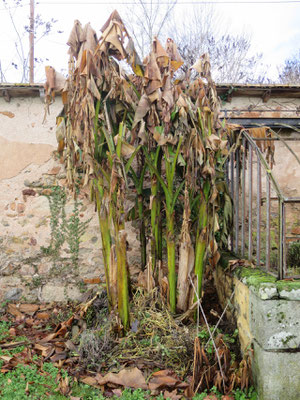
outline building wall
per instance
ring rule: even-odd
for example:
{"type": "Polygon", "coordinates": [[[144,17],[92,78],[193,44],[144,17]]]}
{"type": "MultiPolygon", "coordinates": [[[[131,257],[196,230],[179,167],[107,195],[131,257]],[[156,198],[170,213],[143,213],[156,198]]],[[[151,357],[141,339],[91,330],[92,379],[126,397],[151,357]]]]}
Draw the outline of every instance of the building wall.
{"type": "Polygon", "coordinates": [[[300,99],[289,97],[284,98],[280,97],[272,97],[265,103],[261,97],[239,96],[235,96],[229,101],[223,101],[221,105],[222,116],[228,118],[232,117],[237,118],[300,118],[300,99]]]}
{"type": "Polygon", "coordinates": [[[0,179],[7,179],[15,176],[30,164],[42,164],[51,157],[51,153],[57,146],[55,133],[56,115],[60,112],[62,105],[60,97],[58,97],[50,109],[50,114],[46,115],[46,121],[43,123],[45,112],[45,105],[39,97],[12,97],[8,103],[4,98],[0,98],[0,179]]]}

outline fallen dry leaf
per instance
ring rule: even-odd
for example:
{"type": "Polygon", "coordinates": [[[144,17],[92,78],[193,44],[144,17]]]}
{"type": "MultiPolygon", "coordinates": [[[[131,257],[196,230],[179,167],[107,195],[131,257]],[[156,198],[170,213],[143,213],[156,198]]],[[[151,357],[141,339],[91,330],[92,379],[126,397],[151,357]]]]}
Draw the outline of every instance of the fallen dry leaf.
{"type": "Polygon", "coordinates": [[[172,371],[168,370],[160,370],[162,371],[155,372],[152,376],[150,381],[149,382],[149,389],[152,390],[156,390],[166,388],[179,388],[186,389],[189,385],[186,383],[181,381],[172,371]]]}
{"type": "Polygon", "coordinates": [[[7,308],[7,312],[14,316],[19,318],[23,317],[23,315],[19,310],[15,304],[9,303],[11,304],[8,304],[7,308]]]}
{"type": "Polygon", "coordinates": [[[102,386],[108,383],[111,383],[122,386],[136,389],[139,388],[144,389],[148,389],[148,386],[142,373],[139,369],[135,367],[136,368],[130,369],[125,369],[121,370],[118,374],[113,373],[109,373],[102,378],[98,379],[98,383],[102,386]]]}
{"type": "Polygon", "coordinates": [[[40,312],[36,314],[36,318],[42,320],[48,320],[50,317],[49,313],[45,312],[40,312]]]}
{"type": "Polygon", "coordinates": [[[88,385],[93,386],[99,388],[100,384],[99,386],[98,380],[94,377],[92,377],[88,376],[88,377],[81,378],[80,381],[88,385]]]}
{"type": "Polygon", "coordinates": [[[164,399],[168,399],[175,400],[181,399],[183,396],[179,394],[177,394],[177,389],[174,389],[174,390],[170,392],[166,390],[164,393],[164,399]]]}
{"type": "Polygon", "coordinates": [[[53,349],[49,346],[44,346],[40,344],[36,343],[34,346],[34,349],[40,352],[43,357],[48,357],[52,350],[53,349]]]}

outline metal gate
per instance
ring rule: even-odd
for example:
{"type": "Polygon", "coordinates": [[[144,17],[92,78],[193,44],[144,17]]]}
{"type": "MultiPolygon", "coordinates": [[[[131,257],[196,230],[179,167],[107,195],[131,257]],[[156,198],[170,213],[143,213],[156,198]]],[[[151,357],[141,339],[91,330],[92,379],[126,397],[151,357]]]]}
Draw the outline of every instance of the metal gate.
{"type": "Polygon", "coordinates": [[[264,141],[282,141],[287,151],[291,153],[298,167],[300,167],[300,160],[286,141],[281,138],[273,131],[271,137],[257,138],[250,135],[248,130],[244,129],[238,133],[238,140],[241,146],[236,146],[234,151],[230,153],[226,168],[227,181],[233,203],[234,215],[234,228],[230,240],[229,247],[237,256],[251,260],[260,268],[276,276],[280,279],[291,278],[300,278],[300,265],[292,266],[287,264],[288,246],[292,243],[299,242],[299,260],[300,258],[300,235],[291,235],[287,233],[286,206],[300,204],[300,197],[286,197],[283,193],[262,150],[264,141]]]}

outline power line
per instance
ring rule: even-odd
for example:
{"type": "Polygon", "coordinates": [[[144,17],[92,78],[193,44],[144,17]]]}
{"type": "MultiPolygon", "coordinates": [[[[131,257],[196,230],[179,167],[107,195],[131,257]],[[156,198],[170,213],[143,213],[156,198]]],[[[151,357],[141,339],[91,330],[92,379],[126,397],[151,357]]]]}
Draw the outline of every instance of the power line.
{"type": "MultiPolygon", "coordinates": [[[[262,0],[263,1],[257,0],[252,1],[248,0],[246,1],[236,0],[238,1],[230,0],[221,0],[219,1],[179,1],[174,5],[187,5],[216,4],[214,5],[223,4],[227,4],[231,5],[238,4],[257,5],[264,4],[299,4],[300,0],[270,0],[272,1],[262,0]]],[[[121,2],[123,1],[112,1],[90,2],[91,1],[84,2],[80,1],[76,2],[74,1],[68,2],[64,1],[44,2],[37,2],[38,5],[139,5],[135,1],[128,1],[121,2]]],[[[170,5],[170,2],[165,1],[159,2],[151,2],[147,1],[142,4],[149,5],[170,5]]]]}
{"type": "MultiPolygon", "coordinates": [[[[249,0],[245,1],[237,0],[238,1],[231,0],[209,1],[179,1],[174,5],[208,5],[212,4],[217,5],[219,4],[224,5],[232,5],[237,4],[241,5],[244,4],[248,5],[283,4],[299,4],[300,0],[273,0],[269,1],[265,0],[255,0],[253,1],[249,0]]],[[[43,2],[36,2],[37,5],[137,5],[136,1],[123,1],[109,1],[93,2],[89,1],[85,2],[79,1],[75,1],[69,2],[65,1],[43,2]]],[[[166,1],[160,2],[145,2],[142,4],[149,5],[168,5],[171,3],[166,1]]],[[[30,2],[25,4],[21,4],[14,6],[9,7],[9,9],[14,9],[29,6],[30,2]]],[[[0,12],[3,11],[8,11],[8,8],[0,8],[0,12]]]]}
{"type": "Polygon", "coordinates": [[[6,8],[1,8],[0,11],[8,11],[9,9],[13,9],[29,6],[30,4],[31,3],[27,3],[25,4],[21,4],[13,6],[10,6],[6,8]]]}

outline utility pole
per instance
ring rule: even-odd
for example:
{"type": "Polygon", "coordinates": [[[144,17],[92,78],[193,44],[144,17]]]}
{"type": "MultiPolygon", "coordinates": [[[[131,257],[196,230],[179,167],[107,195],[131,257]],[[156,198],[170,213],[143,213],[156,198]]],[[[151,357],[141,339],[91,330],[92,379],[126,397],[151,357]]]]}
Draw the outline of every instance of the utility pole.
{"type": "Polygon", "coordinates": [[[34,83],[34,0],[30,0],[30,21],[29,40],[29,69],[30,67],[29,76],[29,83],[32,84],[34,83]]]}

